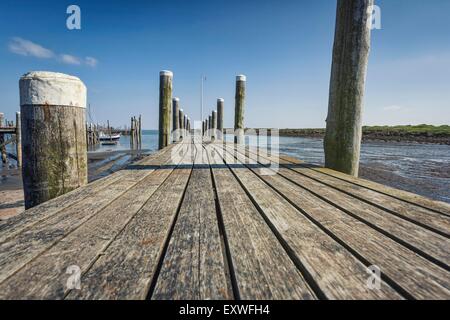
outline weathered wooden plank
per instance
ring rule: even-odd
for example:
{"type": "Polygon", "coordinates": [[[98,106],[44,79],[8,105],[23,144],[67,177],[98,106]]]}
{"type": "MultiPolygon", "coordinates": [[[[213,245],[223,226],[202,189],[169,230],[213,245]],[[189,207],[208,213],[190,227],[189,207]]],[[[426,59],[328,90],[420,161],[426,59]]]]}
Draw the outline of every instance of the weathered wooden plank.
{"type": "MultiPolygon", "coordinates": [[[[280,174],[272,175],[260,175],[257,170],[252,169],[256,174],[280,193],[285,198],[319,223],[372,265],[377,265],[384,274],[409,293],[411,297],[419,299],[450,299],[450,273],[423,258],[354,218],[317,197],[290,181],[284,178],[284,171],[290,170],[280,169],[280,174]]],[[[298,185],[309,185],[305,180],[299,180],[298,185]]],[[[244,155],[239,153],[238,157],[243,159],[244,155]]],[[[294,178],[299,176],[292,172],[294,178]]]]}
{"type": "MultiPolygon", "coordinates": [[[[314,281],[325,297],[332,299],[401,299],[402,297],[393,289],[387,283],[383,282],[380,290],[374,290],[367,287],[368,273],[366,266],[342,246],[308,219],[285,199],[269,187],[257,176],[241,164],[237,166],[229,166],[263,213],[267,221],[280,240],[284,241],[290,252],[292,258],[296,259],[297,263],[302,265],[304,269],[314,281]]],[[[225,153],[225,162],[234,162],[233,158],[230,153],[225,153]]]]}
{"type": "Polygon", "coordinates": [[[178,208],[191,173],[192,161],[188,159],[175,169],[166,180],[153,194],[146,203],[104,251],[98,259],[83,275],[81,281],[81,290],[72,290],[65,299],[146,299],[149,288],[157,272],[159,262],[164,252],[165,244],[170,234],[171,227],[175,220],[178,208]]]}
{"type": "Polygon", "coordinates": [[[383,194],[351,183],[313,170],[308,166],[300,163],[296,164],[292,164],[291,160],[287,161],[281,156],[279,160],[280,165],[288,167],[292,170],[297,172],[305,176],[309,177],[330,187],[346,193],[361,200],[394,214],[411,222],[417,223],[419,225],[427,228],[447,237],[450,237],[450,217],[407,202],[402,201],[383,194]]]}
{"type": "MultiPolygon", "coordinates": [[[[77,266],[83,273],[95,261],[151,196],[173,171],[173,166],[162,169],[158,169],[114,201],[90,220],[79,228],[75,230],[44,253],[26,265],[10,278],[0,284],[0,298],[5,299],[63,299],[68,290],[66,283],[69,276],[65,273],[69,266],[77,266]]],[[[161,159],[154,159],[163,164],[169,164],[173,162],[167,154],[165,162],[161,159]]]]}
{"type": "MultiPolygon", "coordinates": [[[[0,223],[0,243],[30,228],[35,224],[48,218],[56,214],[69,206],[75,206],[89,195],[97,192],[120,180],[127,171],[118,171],[108,176],[95,181],[87,185],[74,190],[59,197],[50,200],[38,206],[25,211],[19,215],[0,223]]],[[[147,162],[162,156],[162,154],[155,154],[136,162],[136,165],[147,162]]],[[[163,152],[170,152],[171,148],[167,150],[163,152]]]]}
{"type": "Polygon", "coordinates": [[[335,177],[355,184],[384,194],[385,195],[399,199],[405,201],[448,215],[450,215],[450,204],[444,202],[432,200],[428,198],[409,192],[402,190],[397,189],[390,187],[371,181],[359,178],[355,178],[351,176],[330,169],[324,168],[312,168],[312,169],[335,177]]]}
{"type": "Polygon", "coordinates": [[[209,165],[205,165],[205,160],[202,146],[197,146],[197,151],[195,164],[169,244],[153,294],[151,299],[231,299],[233,296],[226,273],[225,254],[222,249],[218,225],[211,177],[209,165]]]}
{"type": "Polygon", "coordinates": [[[21,268],[30,261],[59,241],[103,209],[113,201],[154,171],[154,169],[146,169],[141,170],[127,170],[120,180],[93,194],[89,194],[83,201],[75,206],[70,206],[61,212],[33,225],[33,228],[24,231],[8,239],[0,244],[0,265],[2,272],[0,275],[0,282],[2,282],[21,268]]]}
{"type": "MultiPolygon", "coordinates": [[[[305,176],[300,175],[293,171],[283,167],[277,172],[282,176],[296,183],[306,190],[318,196],[322,199],[373,227],[418,253],[433,261],[437,260],[442,265],[447,268],[450,263],[450,240],[429,230],[391,214],[386,211],[350,196],[305,176]]],[[[260,163],[267,166],[272,161],[278,160],[261,151],[258,158],[255,153],[250,153],[250,157],[254,159],[258,159],[260,163]]],[[[238,149],[242,155],[244,150],[238,149]]]]}
{"type": "Polygon", "coordinates": [[[213,148],[206,146],[208,152],[218,197],[221,214],[223,221],[238,291],[238,297],[245,300],[250,299],[314,299],[315,295],[309,287],[306,281],[268,226],[229,169],[224,164],[223,160],[213,148]]]}

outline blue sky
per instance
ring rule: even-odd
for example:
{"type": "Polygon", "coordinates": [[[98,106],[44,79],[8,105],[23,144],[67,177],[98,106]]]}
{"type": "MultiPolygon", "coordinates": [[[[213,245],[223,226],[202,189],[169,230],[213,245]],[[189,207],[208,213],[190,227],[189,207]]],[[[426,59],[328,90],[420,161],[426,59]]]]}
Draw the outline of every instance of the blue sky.
{"type": "MultiPolygon", "coordinates": [[[[215,107],[217,97],[225,98],[225,127],[233,126],[235,74],[247,74],[246,127],[325,127],[336,5],[336,0],[285,0],[169,1],[41,1],[1,0],[0,5],[0,109],[10,120],[19,106],[18,80],[23,73],[32,70],[56,71],[79,76],[88,88],[88,97],[94,121],[105,122],[108,118],[114,126],[128,124],[130,115],[142,114],[145,128],[156,128],[158,120],[158,92],[159,70],[168,69],[174,71],[174,96],[179,96],[181,106],[195,120],[200,119],[200,76],[205,73],[205,113],[215,107]],[[81,9],[81,30],[67,30],[66,25],[66,7],[76,3],[81,9]]],[[[367,124],[450,124],[450,0],[380,0],[376,2],[382,9],[382,30],[373,30],[372,45],[368,74],[363,122],[367,124]]]]}

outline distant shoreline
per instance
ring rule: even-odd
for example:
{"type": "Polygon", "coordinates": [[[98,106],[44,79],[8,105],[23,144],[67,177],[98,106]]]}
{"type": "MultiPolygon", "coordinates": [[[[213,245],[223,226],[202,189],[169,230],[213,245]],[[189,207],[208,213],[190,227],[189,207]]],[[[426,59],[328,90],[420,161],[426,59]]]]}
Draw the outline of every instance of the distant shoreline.
{"type": "MultiPolygon", "coordinates": [[[[450,126],[441,126],[420,125],[416,126],[367,126],[363,127],[363,141],[374,141],[397,142],[411,142],[429,144],[437,144],[450,145],[450,126]]],[[[289,129],[279,129],[279,136],[286,137],[299,137],[318,138],[323,139],[325,132],[325,128],[307,129],[289,129]]],[[[254,130],[258,133],[259,129],[251,129],[249,128],[245,131],[254,130]]]]}

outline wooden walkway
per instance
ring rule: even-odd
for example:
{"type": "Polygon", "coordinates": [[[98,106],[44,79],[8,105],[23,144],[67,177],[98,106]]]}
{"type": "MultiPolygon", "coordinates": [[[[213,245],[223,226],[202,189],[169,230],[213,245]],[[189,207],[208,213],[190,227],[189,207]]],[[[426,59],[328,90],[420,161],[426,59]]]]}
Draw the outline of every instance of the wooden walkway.
{"type": "Polygon", "coordinates": [[[280,166],[276,165],[277,156],[231,144],[208,144],[186,142],[173,145],[127,168],[32,209],[0,225],[0,299],[310,299],[450,299],[450,205],[325,169],[314,167],[288,157],[280,157],[280,166]],[[81,289],[67,287],[70,270],[81,270],[81,289]],[[376,265],[381,271],[380,287],[374,286],[368,267],[376,265]]]}

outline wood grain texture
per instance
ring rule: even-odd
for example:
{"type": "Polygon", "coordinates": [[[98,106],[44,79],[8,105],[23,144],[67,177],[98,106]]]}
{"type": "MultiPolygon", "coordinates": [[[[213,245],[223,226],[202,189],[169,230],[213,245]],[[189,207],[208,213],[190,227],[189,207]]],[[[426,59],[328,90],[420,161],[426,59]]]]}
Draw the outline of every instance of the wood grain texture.
{"type": "MultiPolygon", "coordinates": [[[[274,191],[267,187],[265,183],[239,161],[242,166],[231,166],[232,170],[264,213],[267,219],[290,249],[292,254],[303,266],[311,276],[325,296],[330,299],[353,299],[357,296],[361,299],[401,299],[400,295],[386,283],[381,286],[381,290],[370,290],[366,284],[368,276],[367,269],[362,263],[343,247],[309,220],[287,201],[274,191]]],[[[235,161],[230,153],[225,153],[225,162],[235,161]]]]}
{"type": "Polygon", "coordinates": [[[247,196],[229,169],[225,166],[222,157],[209,145],[206,149],[208,153],[216,185],[220,209],[223,221],[235,276],[240,298],[245,300],[250,299],[314,299],[315,296],[303,276],[289,257],[256,208],[247,196]]]}
{"type": "Polygon", "coordinates": [[[198,146],[196,156],[195,164],[185,195],[161,269],[152,299],[232,299],[232,294],[225,270],[225,255],[222,249],[217,219],[211,176],[209,166],[205,164],[205,158],[201,146],[198,146]]]}
{"type": "Polygon", "coordinates": [[[163,252],[164,244],[169,235],[171,226],[174,221],[178,207],[191,172],[191,165],[183,165],[175,168],[164,182],[152,195],[141,209],[135,214],[133,218],[117,236],[90,268],[83,274],[81,290],[72,290],[65,299],[145,299],[163,252]]]}
{"type": "Polygon", "coordinates": [[[77,206],[70,206],[65,210],[33,225],[33,228],[24,231],[8,239],[0,244],[0,267],[2,271],[0,275],[0,283],[33,259],[87,221],[117,198],[146,177],[146,176],[154,171],[154,169],[143,170],[126,170],[120,180],[97,192],[89,195],[77,206]]]}
{"type": "MultiPolygon", "coordinates": [[[[437,266],[397,243],[373,229],[333,206],[300,187],[309,184],[303,180],[294,180],[298,185],[285,179],[285,174],[295,179],[300,176],[287,169],[280,169],[279,174],[271,175],[258,175],[297,207],[301,209],[356,252],[372,265],[377,265],[385,275],[389,277],[398,285],[405,290],[413,297],[420,299],[436,299],[450,296],[450,283],[449,272],[437,266]],[[426,286],[422,285],[431,280],[426,286]]],[[[243,154],[238,155],[243,158],[243,154]]]]}
{"type": "MultiPolygon", "coordinates": [[[[117,198],[90,220],[72,232],[48,250],[26,265],[11,277],[0,284],[0,298],[17,299],[63,299],[68,290],[66,285],[69,275],[65,273],[69,266],[78,266],[83,273],[103,252],[136,213],[172,172],[173,168],[162,168],[149,175],[122,195],[117,198]]],[[[164,157],[153,158],[146,164],[163,164],[171,162],[170,153],[164,153],[164,157]]]]}
{"type": "MultiPolygon", "coordinates": [[[[416,251],[419,250],[424,256],[428,256],[439,261],[448,268],[450,261],[450,241],[448,238],[391,214],[386,211],[331,188],[321,183],[306,176],[297,174],[295,171],[282,167],[278,172],[282,176],[294,182],[311,193],[316,195],[325,201],[355,217],[369,225],[373,228],[378,228],[385,232],[391,237],[404,244],[416,251]]],[[[266,165],[273,161],[278,161],[278,159],[270,156],[263,151],[260,151],[258,156],[252,151],[249,156],[254,159],[258,159],[260,163],[266,165]]],[[[242,153],[244,151],[237,149],[242,153]]],[[[282,157],[283,161],[286,158],[282,157]]]]}

